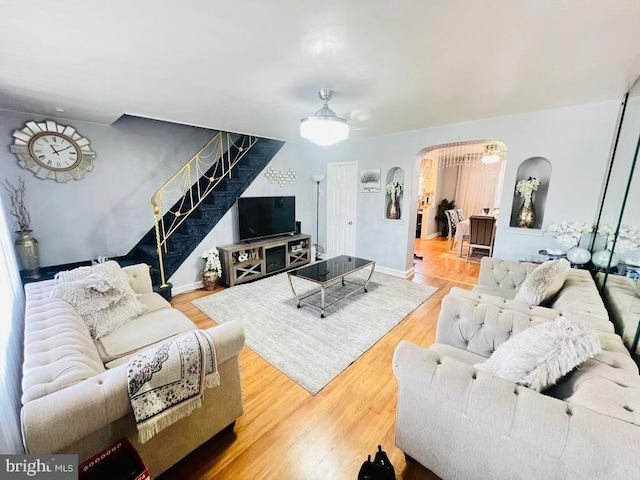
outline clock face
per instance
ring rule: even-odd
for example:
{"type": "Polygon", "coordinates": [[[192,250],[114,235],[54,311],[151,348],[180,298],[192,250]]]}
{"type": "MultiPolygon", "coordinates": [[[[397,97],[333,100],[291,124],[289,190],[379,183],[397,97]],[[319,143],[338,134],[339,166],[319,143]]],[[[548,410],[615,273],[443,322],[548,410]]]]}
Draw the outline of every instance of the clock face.
{"type": "Polygon", "coordinates": [[[96,155],[91,149],[87,138],[82,136],[71,126],[58,125],[55,121],[48,120],[39,123],[33,122],[27,122],[25,127],[13,132],[14,142],[10,150],[18,156],[18,163],[22,168],[32,171],[38,179],[52,179],[58,182],[65,182],[71,179],[80,180],[89,172],[93,170],[93,161],[96,155]]]}
{"type": "Polygon", "coordinates": [[[33,159],[42,166],[49,169],[63,171],[67,171],[76,167],[82,159],[80,149],[74,141],[60,135],[48,133],[43,133],[35,135],[29,143],[29,151],[33,159]]]}

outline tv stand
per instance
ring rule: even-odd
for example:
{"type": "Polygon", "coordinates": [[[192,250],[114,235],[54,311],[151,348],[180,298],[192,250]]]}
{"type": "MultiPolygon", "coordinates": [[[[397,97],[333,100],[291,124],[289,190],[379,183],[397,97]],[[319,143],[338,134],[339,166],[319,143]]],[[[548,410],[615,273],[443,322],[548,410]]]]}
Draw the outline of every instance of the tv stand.
{"type": "Polygon", "coordinates": [[[248,242],[236,243],[217,247],[220,254],[222,269],[222,280],[228,287],[265,277],[269,275],[289,270],[310,263],[311,259],[311,235],[295,234],[293,235],[286,235],[248,242]]]}

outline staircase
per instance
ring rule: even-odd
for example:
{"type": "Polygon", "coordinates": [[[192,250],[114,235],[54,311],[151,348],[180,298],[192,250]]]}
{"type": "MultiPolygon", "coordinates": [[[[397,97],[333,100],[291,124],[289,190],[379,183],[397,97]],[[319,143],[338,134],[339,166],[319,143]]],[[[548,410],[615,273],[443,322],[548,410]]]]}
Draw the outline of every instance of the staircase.
{"type": "Polygon", "coordinates": [[[281,148],[285,142],[251,136],[219,132],[170,179],[152,196],[155,224],[123,259],[144,262],[150,265],[155,285],[164,288],[170,288],[167,281],[214,227],[281,148]]]}

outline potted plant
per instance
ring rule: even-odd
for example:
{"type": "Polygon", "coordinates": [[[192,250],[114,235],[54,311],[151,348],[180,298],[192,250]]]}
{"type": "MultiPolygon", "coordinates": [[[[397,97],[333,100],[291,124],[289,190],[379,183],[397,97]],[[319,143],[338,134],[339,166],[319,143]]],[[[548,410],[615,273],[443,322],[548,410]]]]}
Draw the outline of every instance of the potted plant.
{"type": "Polygon", "coordinates": [[[222,274],[222,270],[218,250],[214,247],[203,251],[202,258],[206,260],[202,278],[203,284],[206,290],[210,291],[215,289],[218,279],[222,274]]]}
{"type": "Polygon", "coordinates": [[[448,224],[446,214],[445,215],[446,210],[450,210],[456,208],[455,200],[448,201],[445,197],[438,205],[437,208],[437,214],[435,218],[439,225],[441,230],[441,236],[445,237],[448,236],[448,224]]]}

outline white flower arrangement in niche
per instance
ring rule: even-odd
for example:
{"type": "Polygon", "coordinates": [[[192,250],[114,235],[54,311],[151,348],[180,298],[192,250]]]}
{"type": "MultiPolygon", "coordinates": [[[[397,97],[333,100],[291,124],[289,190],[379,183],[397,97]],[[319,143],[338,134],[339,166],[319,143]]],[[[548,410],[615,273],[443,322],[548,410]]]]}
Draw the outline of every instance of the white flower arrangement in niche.
{"type": "Polygon", "coordinates": [[[549,231],[556,233],[553,237],[555,241],[564,246],[570,248],[577,247],[583,234],[593,233],[594,227],[591,223],[571,222],[563,221],[552,224],[549,228],[549,231]]]}
{"type": "Polygon", "coordinates": [[[534,193],[539,189],[540,183],[539,178],[535,177],[530,177],[526,180],[520,180],[516,185],[516,193],[526,201],[531,201],[534,193]]]}
{"type": "Polygon", "coordinates": [[[395,181],[394,181],[386,185],[386,193],[391,196],[393,197],[397,197],[402,193],[403,189],[403,184],[399,182],[395,181]]]}
{"type": "Polygon", "coordinates": [[[206,260],[206,263],[204,268],[204,272],[215,272],[218,276],[222,276],[222,270],[218,250],[214,247],[206,250],[202,253],[202,258],[206,260]]]}

